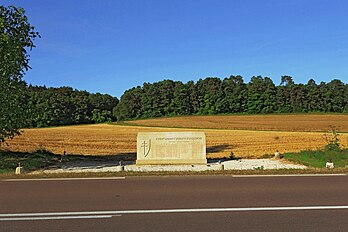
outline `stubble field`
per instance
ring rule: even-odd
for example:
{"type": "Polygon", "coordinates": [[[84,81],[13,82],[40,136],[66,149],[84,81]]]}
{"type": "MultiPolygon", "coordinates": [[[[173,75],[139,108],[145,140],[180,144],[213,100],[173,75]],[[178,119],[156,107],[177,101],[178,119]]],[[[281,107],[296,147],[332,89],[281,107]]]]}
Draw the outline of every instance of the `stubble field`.
{"type": "Polygon", "coordinates": [[[276,114],[272,115],[229,115],[207,116],[187,116],[183,117],[161,118],[138,120],[123,122],[126,124],[132,125],[153,126],[157,127],[196,128],[222,129],[237,130],[277,131],[313,132],[324,132],[330,129],[330,126],[334,126],[339,132],[348,132],[348,114],[293,114],[289,115],[281,114],[276,114]]]}
{"type": "MultiPolygon", "coordinates": [[[[342,132],[348,132],[348,115],[317,115],[312,119],[313,115],[307,115],[307,121],[313,123],[304,123],[305,119],[305,115],[301,115],[302,120],[295,120],[298,115],[292,117],[288,115],[282,115],[282,123],[278,122],[272,122],[273,119],[268,116],[209,116],[161,119],[127,122],[132,123],[145,125],[146,126],[123,125],[112,125],[104,124],[71,126],[51,128],[33,129],[23,129],[23,135],[8,142],[9,146],[5,148],[15,151],[29,152],[39,149],[45,149],[57,154],[62,154],[64,150],[69,154],[96,155],[115,155],[136,154],[136,138],[138,132],[175,131],[203,131],[206,133],[207,149],[207,158],[219,158],[228,157],[232,151],[237,157],[248,158],[261,157],[268,154],[272,154],[278,149],[281,153],[288,152],[297,152],[301,150],[322,148],[325,144],[323,137],[324,131],[328,130],[330,125],[337,127],[342,132]],[[169,126],[176,127],[175,123],[169,124],[174,120],[182,126],[202,128],[215,128],[209,129],[165,128],[164,126],[169,126]],[[244,126],[237,130],[233,123],[233,117],[235,117],[236,124],[244,126]],[[258,117],[258,120],[253,120],[249,117],[258,117]],[[152,126],[161,126],[163,127],[150,127],[152,126]]],[[[340,141],[344,147],[348,147],[348,133],[340,133],[340,141]]]]}

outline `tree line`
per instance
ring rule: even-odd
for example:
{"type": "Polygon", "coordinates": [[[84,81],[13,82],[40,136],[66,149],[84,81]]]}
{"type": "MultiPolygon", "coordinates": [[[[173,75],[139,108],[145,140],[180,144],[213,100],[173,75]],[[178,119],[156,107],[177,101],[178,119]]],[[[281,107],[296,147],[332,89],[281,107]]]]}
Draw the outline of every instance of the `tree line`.
{"type": "Polygon", "coordinates": [[[120,101],[114,111],[114,115],[119,121],[133,119],[158,117],[169,116],[192,115],[227,114],[241,113],[252,114],[287,113],[320,112],[327,112],[348,113],[348,85],[339,80],[335,79],[327,83],[323,82],[317,84],[312,78],[305,84],[296,84],[291,76],[282,76],[280,85],[276,86],[269,77],[256,76],[252,77],[249,83],[245,83],[242,76],[237,75],[222,79],[215,77],[209,77],[196,82],[190,81],[186,83],[179,81],[165,80],[151,84],[145,82],[142,87],[138,86],[128,90],[121,96],[120,101]]]}
{"type": "Polygon", "coordinates": [[[108,122],[115,120],[112,113],[113,108],[118,104],[118,99],[107,94],[102,94],[98,93],[94,94],[84,91],[76,90],[70,87],[50,88],[39,86],[34,86],[28,85],[24,94],[26,95],[25,100],[26,110],[27,114],[26,127],[41,127],[65,125],[108,122]]]}

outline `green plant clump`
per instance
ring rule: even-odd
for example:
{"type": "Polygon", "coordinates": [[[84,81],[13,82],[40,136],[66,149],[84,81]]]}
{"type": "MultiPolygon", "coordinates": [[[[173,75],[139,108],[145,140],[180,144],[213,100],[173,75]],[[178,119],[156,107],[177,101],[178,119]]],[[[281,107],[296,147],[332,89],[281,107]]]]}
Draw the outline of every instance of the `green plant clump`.
{"type": "Polygon", "coordinates": [[[338,152],[341,151],[341,145],[339,139],[340,134],[339,134],[337,130],[334,126],[330,126],[330,133],[322,135],[326,143],[325,147],[325,151],[332,152],[330,151],[334,151],[338,152]]]}

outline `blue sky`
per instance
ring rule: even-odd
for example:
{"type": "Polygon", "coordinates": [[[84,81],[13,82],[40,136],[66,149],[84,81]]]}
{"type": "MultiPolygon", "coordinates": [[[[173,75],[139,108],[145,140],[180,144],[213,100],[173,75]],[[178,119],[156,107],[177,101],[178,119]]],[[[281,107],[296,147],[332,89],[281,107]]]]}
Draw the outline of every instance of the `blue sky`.
{"type": "Polygon", "coordinates": [[[227,77],[231,75],[242,75],[247,83],[253,75],[269,76],[278,86],[281,75],[291,75],[297,83],[306,83],[311,77],[318,83],[322,81],[328,82],[336,78],[348,83],[348,1],[342,0],[157,0],[31,0],[2,0],[0,4],[21,6],[25,9],[30,21],[40,33],[42,38],[36,41],[37,48],[31,51],[31,69],[24,78],[28,83],[55,87],[66,86],[88,91],[106,93],[119,97],[129,88],[148,82],[153,82],[165,79],[179,80],[185,82],[207,77],[227,77]]]}

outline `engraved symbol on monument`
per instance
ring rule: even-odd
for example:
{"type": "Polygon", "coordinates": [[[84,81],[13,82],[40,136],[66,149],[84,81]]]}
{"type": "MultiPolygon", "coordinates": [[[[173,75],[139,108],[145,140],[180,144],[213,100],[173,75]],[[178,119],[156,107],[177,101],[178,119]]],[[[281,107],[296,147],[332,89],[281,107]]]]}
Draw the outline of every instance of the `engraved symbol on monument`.
{"type": "Polygon", "coordinates": [[[141,147],[142,149],[143,147],[143,153],[144,157],[147,157],[148,153],[149,154],[151,147],[151,139],[149,139],[148,142],[144,141],[142,142],[141,147]]]}

